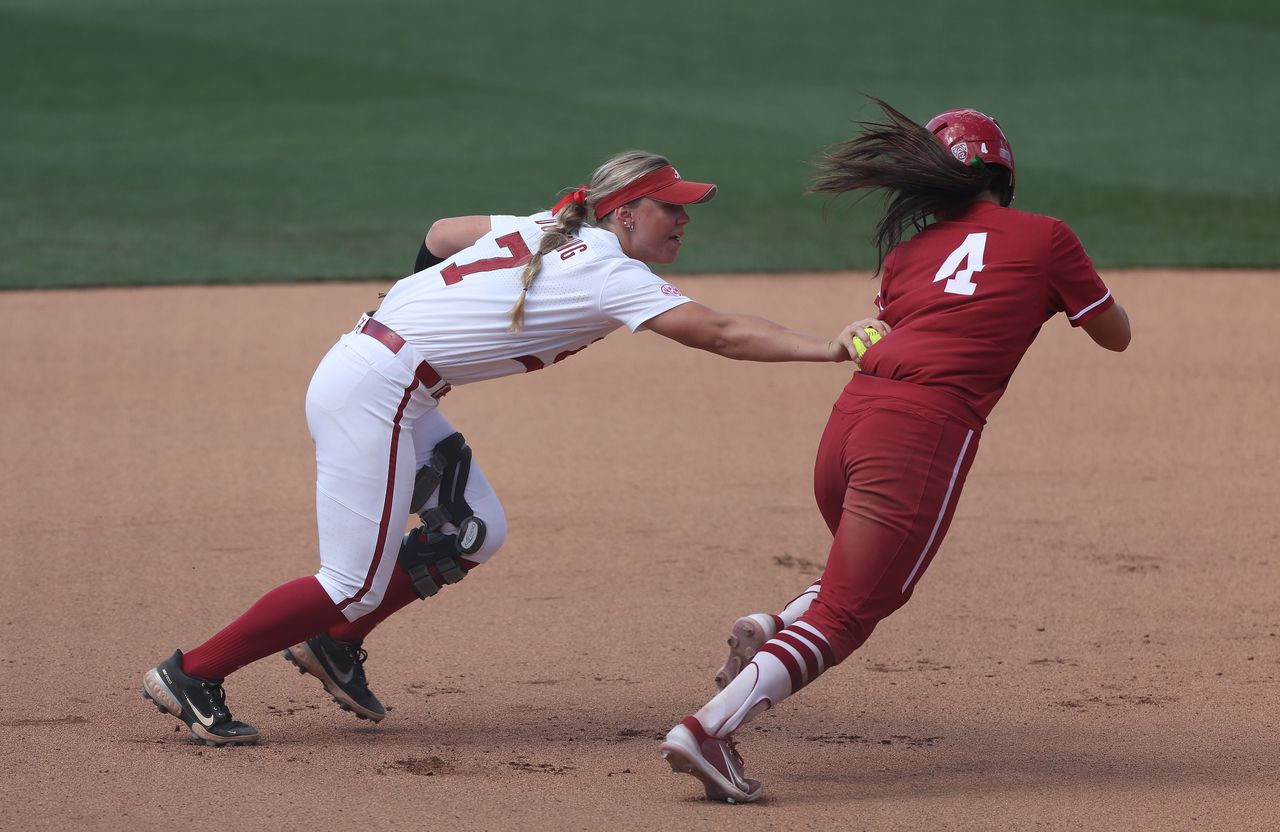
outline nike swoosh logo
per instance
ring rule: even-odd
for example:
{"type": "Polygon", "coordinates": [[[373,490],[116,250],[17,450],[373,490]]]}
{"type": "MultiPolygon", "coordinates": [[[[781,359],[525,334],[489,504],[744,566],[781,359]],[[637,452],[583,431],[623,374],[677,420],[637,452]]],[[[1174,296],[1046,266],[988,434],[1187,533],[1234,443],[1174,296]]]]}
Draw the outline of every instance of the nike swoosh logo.
{"type": "Polygon", "coordinates": [[[745,793],[748,791],[747,784],[738,776],[735,765],[729,756],[727,749],[722,746],[719,749],[724,760],[726,770],[733,785],[741,791],[745,793]]]}
{"type": "Polygon", "coordinates": [[[334,677],[337,682],[344,685],[350,683],[354,676],[354,667],[344,673],[340,671],[335,667],[334,670],[334,677]]]}
{"type": "Polygon", "coordinates": [[[200,723],[206,727],[212,727],[215,721],[212,716],[207,716],[200,711],[192,702],[188,696],[184,695],[187,704],[191,710],[196,716],[200,723]]]}

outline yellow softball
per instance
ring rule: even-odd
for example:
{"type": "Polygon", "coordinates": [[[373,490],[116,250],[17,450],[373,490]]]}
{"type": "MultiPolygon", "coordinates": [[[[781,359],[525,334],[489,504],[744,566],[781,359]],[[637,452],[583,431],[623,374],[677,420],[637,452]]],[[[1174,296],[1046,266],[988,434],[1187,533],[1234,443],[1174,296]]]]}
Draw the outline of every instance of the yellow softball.
{"type": "MultiPolygon", "coordinates": [[[[861,357],[866,353],[868,346],[856,335],[851,338],[853,346],[858,356],[861,357]]],[[[865,330],[872,344],[877,343],[881,338],[880,332],[873,327],[867,326],[865,330]]]]}

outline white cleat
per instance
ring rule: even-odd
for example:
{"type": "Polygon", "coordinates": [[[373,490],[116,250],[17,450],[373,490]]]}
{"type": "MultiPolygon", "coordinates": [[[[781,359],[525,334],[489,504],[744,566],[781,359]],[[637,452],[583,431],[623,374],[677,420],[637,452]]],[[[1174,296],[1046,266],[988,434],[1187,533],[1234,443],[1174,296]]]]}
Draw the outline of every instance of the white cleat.
{"type": "Polygon", "coordinates": [[[774,616],[758,613],[744,616],[735,621],[727,641],[729,648],[728,658],[715,677],[715,685],[722,690],[740,673],[743,667],[752,660],[762,646],[776,634],[774,616]]]}

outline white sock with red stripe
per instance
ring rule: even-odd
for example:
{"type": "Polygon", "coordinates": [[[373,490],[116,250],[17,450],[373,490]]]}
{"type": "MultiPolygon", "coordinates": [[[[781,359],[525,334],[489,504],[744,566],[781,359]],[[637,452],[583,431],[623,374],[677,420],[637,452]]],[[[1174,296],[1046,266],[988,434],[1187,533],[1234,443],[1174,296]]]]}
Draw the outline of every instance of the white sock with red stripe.
{"type": "Polygon", "coordinates": [[[695,717],[710,735],[720,738],[728,737],[742,724],[778,703],[811,682],[836,662],[827,638],[808,622],[797,622],[780,632],[762,646],[758,654],[723,690],[696,713],[695,717]]]}
{"type": "Polygon", "coordinates": [[[775,629],[779,630],[792,625],[805,613],[816,598],[821,588],[821,579],[817,579],[802,593],[790,601],[782,611],[774,618],[777,625],[775,629]]]}

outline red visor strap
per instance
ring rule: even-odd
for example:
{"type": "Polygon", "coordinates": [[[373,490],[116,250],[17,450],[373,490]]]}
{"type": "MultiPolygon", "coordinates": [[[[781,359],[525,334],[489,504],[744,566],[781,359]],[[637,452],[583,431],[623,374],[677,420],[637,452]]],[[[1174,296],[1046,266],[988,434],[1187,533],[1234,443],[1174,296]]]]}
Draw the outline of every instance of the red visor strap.
{"type": "Polygon", "coordinates": [[[636,180],[636,181],[603,199],[596,205],[595,212],[597,220],[603,219],[618,207],[639,198],[647,195],[676,182],[680,179],[674,167],[668,165],[658,169],[636,180]]]}
{"type": "Polygon", "coordinates": [[[587,186],[578,186],[575,190],[561,198],[551,209],[552,216],[557,214],[564,208],[571,203],[582,205],[586,202],[587,186]]]}

